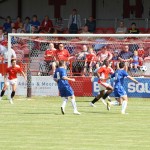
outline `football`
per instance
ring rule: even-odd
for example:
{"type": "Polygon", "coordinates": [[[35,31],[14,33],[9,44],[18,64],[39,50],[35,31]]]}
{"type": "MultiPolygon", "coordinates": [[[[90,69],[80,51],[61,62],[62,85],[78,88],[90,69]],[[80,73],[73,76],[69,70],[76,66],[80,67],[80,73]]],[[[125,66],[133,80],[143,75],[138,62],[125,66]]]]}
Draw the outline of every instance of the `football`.
{"type": "Polygon", "coordinates": [[[140,69],[141,71],[146,72],[147,71],[147,67],[145,66],[141,66],[140,69]]]}

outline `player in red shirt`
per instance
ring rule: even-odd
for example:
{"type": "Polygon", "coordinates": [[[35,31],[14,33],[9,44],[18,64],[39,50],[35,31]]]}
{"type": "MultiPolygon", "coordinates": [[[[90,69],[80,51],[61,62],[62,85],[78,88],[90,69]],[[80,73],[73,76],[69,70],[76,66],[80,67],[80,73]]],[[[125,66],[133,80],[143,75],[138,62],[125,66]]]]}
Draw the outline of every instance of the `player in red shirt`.
{"type": "Polygon", "coordinates": [[[0,99],[1,100],[9,84],[13,87],[12,88],[11,99],[9,100],[12,105],[13,103],[13,101],[12,100],[15,94],[16,89],[17,85],[17,73],[21,73],[24,77],[26,81],[27,80],[25,75],[20,66],[16,64],[16,59],[12,59],[11,62],[11,66],[7,68],[6,73],[4,76],[4,86],[1,92],[0,99]],[[7,77],[8,74],[8,79],[7,77]]]}
{"type": "Polygon", "coordinates": [[[100,90],[100,92],[93,100],[90,104],[91,106],[95,107],[94,103],[97,102],[101,97],[101,101],[105,104],[103,105],[107,105],[107,103],[105,101],[106,98],[112,93],[113,89],[113,87],[108,83],[107,82],[108,78],[109,80],[109,75],[113,73],[114,72],[110,66],[109,65],[109,61],[107,60],[105,60],[102,67],[100,67],[100,68],[97,72],[97,77],[99,78],[98,82],[100,90]],[[107,91],[105,94],[106,89],[107,91]]]}

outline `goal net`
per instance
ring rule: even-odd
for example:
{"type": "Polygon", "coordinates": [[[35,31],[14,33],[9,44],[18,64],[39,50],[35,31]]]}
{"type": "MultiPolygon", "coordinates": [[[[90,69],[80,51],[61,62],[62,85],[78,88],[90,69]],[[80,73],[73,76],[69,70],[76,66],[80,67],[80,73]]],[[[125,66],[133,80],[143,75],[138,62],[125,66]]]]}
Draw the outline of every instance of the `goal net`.
{"type": "MultiPolygon", "coordinates": [[[[18,95],[26,95],[26,93],[29,98],[32,95],[48,95],[55,96],[59,95],[57,88],[57,84],[53,80],[53,74],[59,60],[65,60],[67,65],[67,72],[68,76],[73,76],[76,78],[76,82],[72,83],[71,84],[75,92],[75,96],[91,96],[96,95],[99,90],[95,78],[95,82],[91,82],[91,77],[93,74],[94,70],[102,65],[104,60],[108,59],[112,68],[115,70],[119,61],[124,61],[126,65],[126,69],[131,76],[138,78],[139,84],[136,85],[132,82],[127,80],[126,85],[127,91],[129,96],[134,97],[150,97],[150,34],[136,34],[138,35],[130,34],[67,34],[8,34],[8,46],[9,54],[11,54],[11,49],[15,50],[17,57],[17,62],[23,69],[23,70],[27,75],[27,83],[25,83],[22,77],[19,77],[18,87],[17,92],[18,95]],[[66,52],[60,52],[61,50],[64,51],[65,48],[66,52]]],[[[8,63],[11,59],[11,55],[8,56],[8,63]]]]}

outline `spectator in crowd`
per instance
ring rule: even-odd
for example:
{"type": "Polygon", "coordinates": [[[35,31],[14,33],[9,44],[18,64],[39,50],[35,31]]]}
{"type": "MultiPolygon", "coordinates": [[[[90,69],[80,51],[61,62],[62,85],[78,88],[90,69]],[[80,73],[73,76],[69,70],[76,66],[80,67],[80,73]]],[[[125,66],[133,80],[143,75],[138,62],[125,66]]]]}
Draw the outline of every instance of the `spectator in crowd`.
{"type": "Polygon", "coordinates": [[[38,31],[36,27],[35,26],[31,26],[31,30],[30,33],[34,33],[32,34],[37,33],[38,33],[38,31]]]}
{"type": "MultiPolygon", "coordinates": [[[[11,43],[13,44],[17,44],[18,42],[18,37],[14,36],[11,38],[11,43]]],[[[15,28],[12,28],[12,33],[16,33],[17,32],[15,28]]]]}
{"type": "Polygon", "coordinates": [[[71,102],[73,107],[74,113],[74,114],[79,115],[81,114],[78,112],[76,103],[73,89],[71,87],[68,82],[69,81],[73,81],[74,83],[75,79],[73,78],[71,78],[67,77],[66,69],[66,65],[65,63],[67,62],[63,61],[59,61],[59,66],[56,70],[55,74],[54,75],[54,81],[56,81],[57,82],[60,95],[62,97],[63,101],[61,108],[61,111],[64,116],[65,112],[65,108],[69,98],[71,98],[71,102]]]}
{"type": "Polygon", "coordinates": [[[30,19],[31,18],[27,17],[25,19],[24,26],[24,30],[26,33],[30,33],[31,30],[30,19]]]}
{"type": "Polygon", "coordinates": [[[117,34],[126,34],[127,32],[127,27],[124,26],[124,22],[122,21],[120,21],[119,26],[118,28],[117,26],[116,33],[117,34]]]}
{"type": "MultiPolygon", "coordinates": [[[[138,52],[138,56],[142,58],[144,58],[146,53],[148,52],[148,48],[147,50],[146,47],[145,48],[142,42],[140,45],[139,43],[135,50],[139,51],[138,52]]],[[[149,47],[149,46],[148,45],[148,47],[149,47]]]]}
{"type": "Polygon", "coordinates": [[[78,14],[76,9],[74,9],[73,8],[72,13],[69,18],[68,25],[69,33],[74,33],[74,34],[78,33],[78,32],[81,27],[81,19],[79,14],[78,14]]]}
{"type": "Polygon", "coordinates": [[[117,61],[118,61],[119,50],[116,49],[116,51],[115,49],[113,55],[112,60],[117,61]]]}
{"type": "Polygon", "coordinates": [[[82,29],[81,35],[82,34],[90,34],[89,30],[87,25],[85,25],[82,29]]]}
{"type": "Polygon", "coordinates": [[[56,31],[57,29],[57,33],[63,33],[64,31],[64,26],[62,18],[60,17],[61,18],[56,18],[55,24],[54,28],[55,28],[56,31]]]}
{"type": "Polygon", "coordinates": [[[63,44],[61,43],[60,42],[59,47],[56,51],[54,57],[55,55],[56,61],[52,64],[53,72],[54,73],[56,69],[56,66],[58,66],[58,62],[61,61],[66,61],[66,62],[70,60],[72,57],[70,57],[70,55],[68,51],[68,50],[65,49],[63,44]]]}
{"type": "Polygon", "coordinates": [[[139,30],[136,26],[136,23],[133,22],[131,25],[131,27],[128,31],[128,33],[133,34],[139,34],[140,31],[139,30]]]}
{"type": "Polygon", "coordinates": [[[74,56],[76,56],[76,60],[73,64],[73,72],[77,74],[75,75],[81,75],[82,74],[83,75],[84,74],[83,70],[84,72],[84,67],[86,56],[86,55],[90,53],[88,53],[88,49],[87,45],[83,45],[82,47],[82,51],[81,51],[74,56]]]}
{"type": "Polygon", "coordinates": [[[8,62],[8,54],[9,54],[10,57],[12,58],[16,58],[16,54],[14,50],[11,48],[9,52],[10,53],[8,53],[8,49],[7,45],[1,45],[0,43],[0,53],[4,60],[4,63],[7,63],[8,62]]]}
{"type": "Polygon", "coordinates": [[[92,76],[92,72],[94,67],[95,67],[96,63],[96,55],[93,50],[93,48],[89,48],[88,52],[89,52],[86,56],[84,67],[84,74],[88,73],[87,72],[87,69],[89,69],[89,76],[92,76]]]}
{"type": "Polygon", "coordinates": [[[39,32],[40,27],[40,23],[37,18],[37,15],[33,15],[32,20],[30,23],[32,27],[33,25],[37,31],[35,32],[39,32]]]}
{"type": "Polygon", "coordinates": [[[17,33],[21,33],[22,31],[23,29],[24,31],[23,23],[21,22],[20,21],[19,28],[17,29],[17,33]]]}
{"type": "Polygon", "coordinates": [[[134,51],[133,58],[131,58],[131,62],[130,67],[132,71],[134,69],[136,73],[138,71],[139,63],[140,59],[138,55],[138,51],[134,51]]]}
{"type": "Polygon", "coordinates": [[[96,22],[92,16],[90,16],[89,19],[86,20],[86,24],[84,25],[88,26],[88,30],[90,33],[94,33],[96,29],[96,22]]]}
{"type": "MultiPolygon", "coordinates": [[[[88,26],[86,25],[83,27],[82,28],[81,34],[91,34],[88,30],[88,26]]],[[[82,37],[79,37],[79,40],[85,41],[89,41],[92,40],[92,37],[86,36],[82,37]]]]}
{"type": "Polygon", "coordinates": [[[9,15],[6,19],[4,25],[3,23],[3,28],[4,32],[9,33],[10,33],[11,25],[11,17],[9,15]]]}
{"type": "Polygon", "coordinates": [[[56,58],[58,61],[65,60],[63,61],[68,61],[70,59],[70,55],[68,51],[68,50],[65,49],[63,44],[61,44],[63,43],[59,44],[59,48],[60,49],[56,50],[56,58]]]}
{"type": "Polygon", "coordinates": [[[109,62],[111,60],[113,56],[111,52],[108,50],[108,46],[106,45],[104,46],[103,46],[101,50],[97,53],[98,63],[99,61],[100,65],[104,63],[102,62],[107,59],[109,62]]]}
{"type": "Polygon", "coordinates": [[[113,64],[113,69],[117,69],[117,65],[119,61],[118,56],[119,58],[119,50],[116,49],[113,54],[112,60],[113,64]]]}
{"type": "Polygon", "coordinates": [[[0,43],[2,45],[6,47],[7,47],[8,43],[8,34],[5,33],[3,36],[4,37],[2,41],[0,43]]]}
{"type": "Polygon", "coordinates": [[[127,45],[125,45],[123,49],[120,53],[118,58],[121,62],[125,62],[125,69],[127,72],[130,65],[133,55],[133,53],[129,51],[129,46],[127,45]]]}
{"type": "Polygon", "coordinates": [[[0,29],[0,42],[4,40],[4,36],[3,29],[0,29]]]}
{"type": "Polygon", "coordinates": [[[22,23],[21,17],[18,16],[16,21],[15,24],[15,29],[18,30],[16,29],[20,28],[20,23],[22,23]]]}
{"type": "Polygon", "coordinates": [[[7,51],[7,49],[4,45],[0,44],[0,55],[3,59],[4,57],[4,55],[7,51]]]}
{"type": "Polygon", "coordinates": [[[49,46],[49,48],[45,51],[44,56],[44,62],[41,62],[40,65],[40,71],[42,74],[43,75],[53,74],[55,69],[54,66],[54,64],[53,64],[56,60],[55,56],[56,50],[53,43],[50,43],[49,46]],[[50,73],[50,71],[52,68],[52,73],[50,73]]]}
{"type": "Polygon", "coordinates": [[[53,27],[53,23],[52,22],[47,15],[44,17],[44,19],[41,24],[40,28],[40,32],[42,32],[46,33],[50,32],[53,27]]]}
{"type": "Polygon", "coordinates": [[[15,29],[16,31],[15,24],[14,22],[11,22],[11,27],[12,28],[8,29],[8,33],[17,33],[12,30],[15,29]]]}
{"type": "Polygon", "coordinates": [[[15,28],[12,28],[12,33],[16,33],[17,32],[15,28]]]}

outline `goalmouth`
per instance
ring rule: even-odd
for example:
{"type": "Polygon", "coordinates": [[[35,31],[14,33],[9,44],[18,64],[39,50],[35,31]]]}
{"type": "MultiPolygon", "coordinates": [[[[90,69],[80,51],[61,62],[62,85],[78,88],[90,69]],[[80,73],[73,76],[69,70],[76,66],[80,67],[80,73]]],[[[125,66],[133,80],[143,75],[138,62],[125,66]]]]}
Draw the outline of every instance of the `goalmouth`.
{"type": "MultiPolygon", "coordinates": [[[[54,44],[56,49],[58,49],[58,44],[62,43],[69,52],[72,58],[67,62],[68,64],[67,72],[69,76],[74,76],[78,81],[74,83],[75,84],[71,83],[74,89],[76,94],[80,96],[92,96],[97,93],[97,89],[95,83],[89,83],[91,77],[90,77],[87,69],[87,74],[83,77],[81,72],[77,69],[79,64],[81,65],[84,60],[78,60],[76,56],[83,50],[83,45],[85,45],[89,48],[93,48],[93,49],[96,54],[101,51],[102,47],[107,46],[108,51],[110,51],[113,56],[116,51],[121,52],[124,46],[127,45],[130,47],[130,51],[135,52],[133,51],[138,51],[139,55],[141,59],[142,66],[143,65],[147,67],[147,71],[142,71],[139,69],[136,73],[129,71],[129,74],[140,79],[140,84],[137,86],[133,85],[130,83],[127,85],[129,96],[131,95],[137,97],[142,93],[143,97],[145,94],[147,97],[150,92],[150,88],[149,90],[150,84],[148,79],[150,76],[150,34],[19,34],[10,33],[8,36],[8,49],[9,53],[8,60],[8,64],[10,67],[11,53],[11,48],[16,52],[18,64],[21,66],[27,75],[27,80],[26,89],[26,93],[27,97],[31,97],[33,95],[38,95],[42,90],[47,91],[43,95],[48,93],[48,90],[54,96],[60,95],[56,89],[57,85],[53,82],[52,83],[53,78],[51,72],[46,72],[48,68],[44,67],[44,53],[48,48],[50,43],[54,44]],[[49,80],[52,82],[47,82],[49,80]],[[44,88],[42,87],[47,86],[44,88]]],[[[111,60],[114,68],[115,66],[115,60],[111,60]]],[[[21,81],[19,86],[23,86],[21,83],[21,81]]]]}

